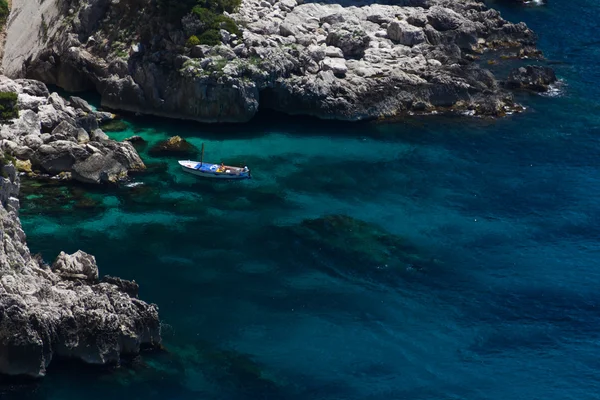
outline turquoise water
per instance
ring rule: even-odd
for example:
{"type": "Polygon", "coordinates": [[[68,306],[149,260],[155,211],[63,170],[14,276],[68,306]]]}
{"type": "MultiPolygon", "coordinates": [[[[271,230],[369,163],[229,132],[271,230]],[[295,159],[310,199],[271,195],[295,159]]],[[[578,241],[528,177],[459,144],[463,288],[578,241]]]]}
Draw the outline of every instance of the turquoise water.
{"type": "Polygon", "coordinates": [[[600,181],[600,82],[597,3],[581,1],[569,4],[552,2],[547,6],[502,8],[503,15],[512,21],[523,20],[540,35],[540,45],[564,82],[560,96],[522,95],[527,112],[496,121],[443,117],[413,118],[394,124],[346,124],[263,113],[249,125],[216,127],[156,119],[127,118],[127,131],[109,133],[118,140],[138,133],[150,143],[140,151],[151,172],[135,176],[132,185],[112,189],[24,184],[22,218],[31,249],[51,261],[59,252],[81,249],[95,255],[102,273],[134,279],[141,285],[141,298],[159,304],[164,325],[166,351],[147,353],[115,370],[91,368],[65,362],[54,363],[43,382],[0,385],[2,399],[431,399],[597,399],[600,392],[599,331],[600,181]],[[253,180],[242,182],[203,182],[178,170],[175,158],[152,158],[147,151],[153,144],[177,133],[198,147],[206,143],[206,161],[244,164],[253,169],[253,180]]]}

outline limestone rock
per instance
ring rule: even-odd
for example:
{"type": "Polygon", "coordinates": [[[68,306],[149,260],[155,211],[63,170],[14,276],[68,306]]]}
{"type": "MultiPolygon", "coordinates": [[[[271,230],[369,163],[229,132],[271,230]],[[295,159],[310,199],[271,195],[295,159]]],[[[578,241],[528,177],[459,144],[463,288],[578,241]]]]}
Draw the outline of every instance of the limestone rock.
{"type": "MultiPolygon", "coordinates": [[[[288,0],[243,0],[238,10],[230,15],[242,31],[242,36],[218,31],[222,42],[217,46],[200,45],[184,51],[187,38],[198,30],[200,21],[192,15],[182,19],[183,30],[168,23],[147,43],[126,56],[101,44],[112,40],[107,33],[114,27],[129,29],[127,21],[135,19],[138,24],[153,26],[161,17],[149,6],[142,13],[107,0],[75,2],[72,6],[75,19],[61,13],[64,8],[58,0],[47,0],[41,5],[23,0],[14,0],[3,67],[9,76],[34,78],[65,88],[94,89],[101,94],[103,106],[132,112],[207,122],[244,122],[250,120],[261,106],[292,114],[302,113],[320,117],[353,120],[392,117],[415,110],[455,109],[469,108],[483,113],[512,106],[512,98],[505,86],[490,83],[485,72],[473,62],[472,53],[489,48],[534,46],[536,36],[524,23],[513,24],[502,19],[499,13],[477,0],[403,0],[392,5],[364,3],[342,4],[288,0]],[[35,39],[42,30],[42,15],[53,22],[43,43],[35,39]],[[323,61],[338,58],[346,61],[323,61]]],[[[83,117],[80,113],[70,115],[57,98],[44,95],[48,104],[21,95],[20,101],[38,109],[44,131],[49,132],[63,120],[87,130],[92,140],[107,140],[94,134],[96,128],[75,123],[83,117]]],[[[37,88],[28,87],[27,95],[34,96],[37,88]]],[[[0,88],[15,85],[0,80],[0,88]]],[[[92,113],[99,120],[100,113],[92,113]]]]}
{"type": "Polygon", "coordinates": [[[69,100],[70,103],[73,108],[82,110],[87,113],[91,113],[94,111],[87,101],[79,97],[73,96],[71,96],[69,100]]]}
{"type": "Polygon", "coordinates": [[[336,58],[325,58],[321,63],[321,70],[326,71],[330,70],[337,76],[344,76],[348,70],[346,63],[344,59],[336,58]]]}
{"type": "Polygon", "coordinates": [[[327,45],[337,47],[341,49],[344,57],[358,59],[362,58],[370,42],[370,38],[362,29],[348,26],[344,26],[329,32],[326,41],[327,45]]]}
{"type": "Polygon", "coordinates": [[[61,252],[55,261],[52,266],[52,270],[63,279],[81,279],[93,282],[98,280],[98,266],[97,268],[95,257],[80,250],[71,255],[61,252]]]}
{"type": "Polygon", "coordinates": [[[420,44],[426,42],[426,37],[423,29],[416,27],[405,22],[401,21],[394,20],[388,24],[387,30],[387,34],[390,39],[395,42],[407,46],[412,46],[420,44]]]}
{"type": "Polygon", "coordinates": [[[161,341],[161,330],[157,307],[137,299],[137,284],[116,278],[98,281],[98,270],[94,257],[82,251],[69,255],[61,252],[51,268],[30,254],[18,216],[18,204],[19,179],[13,166],[2,166],[6,178],[0,177],[0,233],[3,238],[3,244],[0,248],[0,362],[0,374],[42,377],[55,356],[76,358],[92,364],[118,363],[122,354],[138,354],[142,345],[157,346],[161,341]]]}

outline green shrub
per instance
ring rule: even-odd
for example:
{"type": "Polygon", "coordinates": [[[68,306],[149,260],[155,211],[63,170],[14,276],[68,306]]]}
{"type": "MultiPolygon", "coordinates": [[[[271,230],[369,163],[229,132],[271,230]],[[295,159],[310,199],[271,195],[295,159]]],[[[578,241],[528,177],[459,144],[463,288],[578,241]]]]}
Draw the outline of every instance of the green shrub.
{"type": "Polygon", "coordinates": [[[214,29],[209,29],[203,33],[198,37],[200,44],[213,46],[217,45],[222,42],[221,41],[221,37],[220,32],[214,29]]]}
{"type": "Polygon", "coordinates": [[[236,34],[238,37],[241,36],[241,32],[238,27],[234,20],[226,16],[221,14],[222,15],[217,15],[214,21],[214,27],[217,29],[226,29],[229,33],[236,34]]]}
{"type": "Polygon", "coordinates": [[[241,3],[241,0],[156,0],[158,7],[170,21],[179,21],[182,17],[190,12],[195,6],[212,11],[213,13],[220,14],[226,11],[230,13],[235,12],[241,3]]]}
{"type": "Polygon", "coordinates": [[[13,165],[15,162],[15,157],[14,157],[11,155],[0,151],[0,169],[4,166],[12,163],[13,165]]]}
{"type": "Polygon", "coordinates": [[[199,6],[195,6],[192,10],[192,14],[193,14],[198,17],[199,21],[205,26],[207,27],[211,27],[214,23],[215,22],[216,14],[212,11],[206,8],[201,7],[199,6]]]}
{"type": "Polygon", "coordinates": [[[193,35],[187,40],[186,45],[187,47],[191,47],[202,44],[201,43],[201,42],[197,36],[193,35]]]}
{"type": "Polygon", "coordinates": [[[7,0],[0,0],[0,26],[4,26],[9,15],[10,10],[8,5],[7,0]]]}
{"type": "Polygon", "coordinates": [[[229,13],[235,12],[240,5],[242,0],[197,0],[197,5],[211,10],[215,12],[220,14],[225,11],[229,13]]]}
{"type": "Polygon", "coordinates": [[[19,117],[17,102],[18,97],[17,93],[11,92],[0,92],[0,120],[4,120],[4,121],[19,117]]]}

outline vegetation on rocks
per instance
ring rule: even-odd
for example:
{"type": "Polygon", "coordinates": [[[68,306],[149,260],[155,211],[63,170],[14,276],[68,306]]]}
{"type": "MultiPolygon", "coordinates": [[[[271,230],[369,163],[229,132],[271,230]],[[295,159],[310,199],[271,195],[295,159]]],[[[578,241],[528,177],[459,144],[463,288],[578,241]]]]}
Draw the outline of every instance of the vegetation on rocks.
{"type": "Polygon", "coordinates": [[[166,16],[173,21],[177,21],[190,12],[193,8],[197,7],[209,10],[214,13],[219,14],[224,12],[233,13],[240,5],[242,0],[157,0],[158,8],[163,11],[166,16]]]}
{"type": "Polygon", "coordinates": [[[17,93],[11,92],[0,92],[0,120],[5,121],[15,118],[18,118],[19,114],[18,112],[17,97],[18,99],[17,93]]]}
{"type": "Polygon", "coordinates": [[[9,8],[9,4],[8,6],[7,0],[0,0],[0,27],[4,27],[5,24],[8,18],[10,9],[9,8]]]}

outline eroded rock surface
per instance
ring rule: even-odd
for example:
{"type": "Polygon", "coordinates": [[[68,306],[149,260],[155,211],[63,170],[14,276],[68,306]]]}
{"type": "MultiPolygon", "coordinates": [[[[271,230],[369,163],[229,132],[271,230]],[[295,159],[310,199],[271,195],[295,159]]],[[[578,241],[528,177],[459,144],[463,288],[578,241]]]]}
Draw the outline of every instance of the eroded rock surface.
{"type": "Polygon", "coordinates": [[[43,83],[34,80],[24,79],[13,80],[0,75],[0,92],[15,92],[18,96],[19,117],[11,121],[6,121],[0,125],[0,149],[17,158],[21,163],[29,163],[29,168],[37,169],[41,172],[54,175],[62,174],[87,183],[115,182],[127,177],[129,171],[140,171],[145,169],[145,165],[130,142],[117,142],[108,138],[99,127],[99,122],[106,119],[105,113],[97,113],[82,99],[72,98],[73,107],[56,93],[51,94],[43,83]]]}
{"type": "Polygon", "coordinates": [[[18,196],[20,181],[13,165],[1,167],[4,177],[0,177],[0,232],[4,238],[0,250],[0,373],[12,375],[43,376],[54,356],[69,357],[96,364],[118,363],[122,354],[137,354],[144,345],[155,346],[161,343],[159,315],[157,307],[137,299],[137,284],[116,278],[98,280],[98,268],[94,257],[82,251],[69,255],[62,252],[50,267],[30,254],[18,216],[19,203],[18,196]]]}
{"type": "Polygon", "coordinates": [[[186,39],[199,23],[188,15],[178,24],[165,24],[154,2],[147,0],[111,2],[107,0],[47,0],[42,5],[26,0],[13,0],[15,12],[9,24],[4,70],[9,76],[34,78],[72,90],[96,89],[101,95],[103,105],[117,109],[208,122],[243,122],[253,117],[259,106],[289,113],[347,120],[393,117],[409,111],[470,110],[469,115],[502,115],[514,105],[511,94],[497,82],[494,76],[473,63],[473,55],[490,48],[534,46],[536,37],[524,23],[515,24],[504,21],[498,12],[475,0],[401,0],[396,5],[304,3],[293,0],[243,0],[238,12],[231,15],[242,31],[241,37],[221,28],[221,43],[215,46],[197,45],[186,47],[186,39]],[[42,15],[48,29],[41,39],[42,15]]]}

